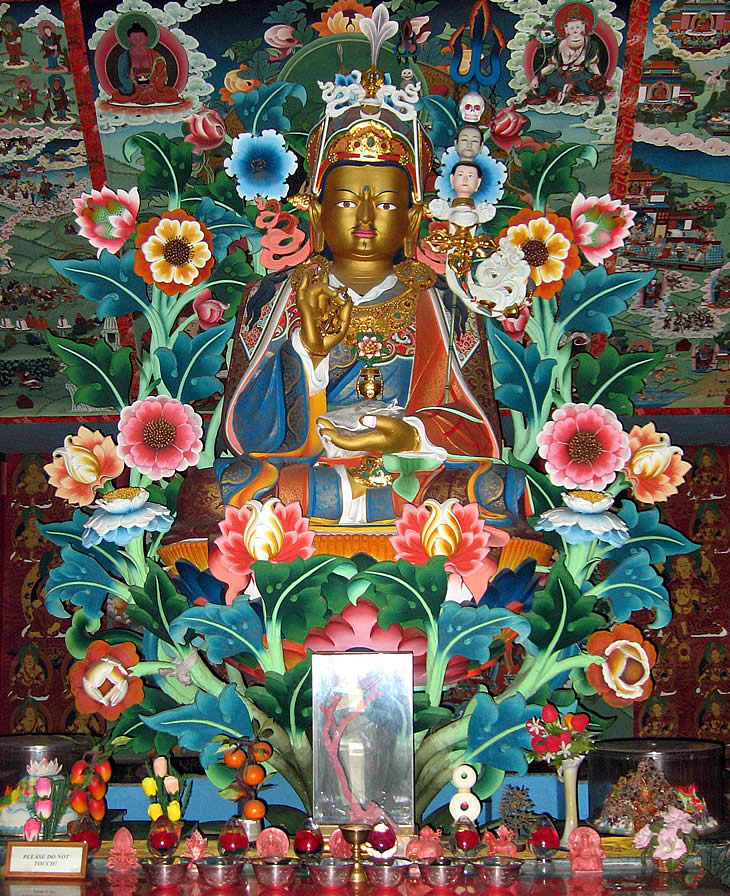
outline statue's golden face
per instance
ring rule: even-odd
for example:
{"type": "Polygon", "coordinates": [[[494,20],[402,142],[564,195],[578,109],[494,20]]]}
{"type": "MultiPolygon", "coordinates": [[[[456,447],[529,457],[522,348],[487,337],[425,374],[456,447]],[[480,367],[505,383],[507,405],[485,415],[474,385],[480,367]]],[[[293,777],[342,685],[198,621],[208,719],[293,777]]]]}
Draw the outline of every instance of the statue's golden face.
{"type": "Polygon", "coordinates": [[[321,203],[321,227],[325,240],[335,260],[348,259],[355,261],[393,261],[409,230],[409,181],[404,171],[398,167],[386,165],[343,165],[331,170],[327,177],[321,203]]]}

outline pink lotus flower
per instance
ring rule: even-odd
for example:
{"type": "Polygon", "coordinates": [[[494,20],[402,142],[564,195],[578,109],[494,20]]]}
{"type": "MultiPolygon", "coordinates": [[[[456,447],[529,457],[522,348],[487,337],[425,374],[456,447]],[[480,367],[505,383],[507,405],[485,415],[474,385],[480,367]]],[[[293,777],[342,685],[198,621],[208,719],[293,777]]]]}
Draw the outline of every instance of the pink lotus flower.
{"type": "Polygon", "coordinates": [[[263,503],[253,500],[249,501],[241,508],[226,506],[224,519],[218,523],[221,534],[216,540],[209,557],[209,568],[215,577],[229,585],[226,601],[230,603],[237,594],[247,586],[250,580],[252,563],[258,560],[265,560],[273,562],[290,562],[297,558],[309,558],[315,551],[313,544],[314,534],[309,528],[309,519],[303,516],[301,506],[298,502],[283,504],[275,497],[263,503]]]}
{"type": "Polygon", "coordinates": [[[62,447],[53,452],[53,461],[43,467],[51,485],[56,488],[57,496],[79,506],[87,506],[93,503],[96,491],[108,481],[119,475],[124,469],[124,463],[118,455],[112,436],[105,436],[99,431],[92,431],[81,425],[76,436],[67,436],[62,447]]]}
{"type": "Polygon", "coordinates": [[[632,487],[635,497],[641,502],[651,504],[662,501],[666,501],[668,497],[677,493],[677,487],[684,482],[685,474],[691,469],[691,465],[682,459],[683,453],[681,448],[671,445],[668,434],[657,432],[653,423],[649,423],[643,426],[634,426],[629,433],[629,442],[631,453],[623,472],[632,487]]]}
{"type": "MultiPolygon", "coordinates": [[[[344,652],[353,649],[367,649],[377,652],[403,652],[412,654],[414,665],[414,682],[418,687],[426,683],[426,662],[427,642],[425,633],[418,627],[403,628],[399,623],[393,623],[385,630],[378,625],[378,609],[372,602],[361,598],[356,604],[346,606],[341,613],[331,616],[324,627],[313,627],[303,642],[304,649],[319,653],[344,652]]],[[[446,681],[452,682],[463,679],[469,665],[467,660],[454,656],[447,666],[446,681]]]]}
{"type": "Polygon", "coordinates": [[[604,260],[612,255],[614,251],[622,246],[632,227],[636,213],[627,205],[618,200],[613,200],[609,194],[599,197],[586,197],[579,192],[571,205],[571,218],[574,240],[589,263],[597,266],[604,260]]]}
{"type": "Polygon", "coordinates": [[[524,338],[525,330],[531,314],[530,306],[526,304],[521,307],[517,317],[507,317],[501,314],[498,318],[502,324],[505,331],[510,338],[517,342],[522,342],[524,338]]]}
{"type": "Polygon", "coordinates": [[[42,824],[40,820],[36,818],[31,817],[26,820],[23,829],[23,834],[26,841],[31,842],[39,840],[42,828],[42,824]]]}
{"type": "Polygon", "coordinates": [[[137,401],[121,410],[118,434],[118,453],[125,462],[153,480],[171,476],[177,471],[182,471],[197,464],[202,448],[202,419],[189,405],[165,396],[159,396],[137,401]]]}
{"type": "Polygon", "coordinates": [[[289,55],[297,48],[302,46],[301,42],[294,36],[294,30],[293,26],[284,24],[277,24],[267,29],[264,33],[264,41],[277,50],[277,54],[272,56],[272,61],[281,61],[289,55]]]}
{"type": "Polygon", "coordinates": [[[551,420],[547,422],[536,438],[540,456],[544,459],[547,472],[552,483],[557,486],[601,491],[615,479],[617,472],[623,468],[630,455],[629,441],[616,415],[601,405],[567,403],[554,411],[551,420]]]}
{"type": "Polygon", "coordinates": [[[224,142],[226,134],[226,127],[222,116],[215,110],[204,107],[198,112],[194,112],[186,121],[190,132],[185,136],[184,141],[192,144],[194,153],[199,154],[216,148],[224,142]]]}
{"type": "Polygon", "coordinates": [[[509,540],[509,535],[486,524],[479,516],[479,509],[476,503],[461,505],[457,499],[450,498],[442,504],[430,499],[419,507],[409,504],[405,505],[402,517],[396,521],[396,534],[389,539],[395,550],[395,559],[404,559],[416,564],[425,564],[434,556],[445,556],[449,558],[445,565],[446,571],[463,578],[472,595],[478,600],[486,589],[486,585],[498,567],[496,561],[488,556],[492,547],[503,547],[509,540]]]}
{"type": "Polygon", "coordinates": [[[211,291],[206,287],[196,296],[192,303],[193,309],[197,315],[199,324],[202,330],[206,330],[219,324],[223,319],[223,314],[230,306],[215,299],[211,291]]]}
{"type": "Polygon", "coordinates": [[[158,777],[164,777],[168,771],[168,762],[166,756],[156,756],[152,764],[154,774],[158,777]]]}
{"type": "Polygon", "coordinates": [[[129,192],[123,190],[113,191],[105,185],[101,191],[94,190],[89,194],[83,193],[81,197],[73,200],[75,218],[81,236],[85,237],[100,255],[104,248],[115,254],[121,249],[125,241],[133,234],[140,203],[139,191],[135,185],[129,192]]]}
{"type": "Polygon", "coordinates": [[[44,776],[37,779],[35,786],[37,796],[40,798],[46,798],[51,796],[53,784],[50,778],[44,776]]]}
{"type": "Polygon", "coordinates": [[[501,149],[508,152],[520,143],[520,133],[529,120],[514,109],[514,105],[510,104],[505,107],[498,108],[489,125],[490,135],[494,143],[501,149]]]}
{"type": "Polygon", "coordinates": [[[45,798],[47,799],[40,799],[36,800],[34,807],[36,815],[43,820],[49,819],[53,812],[53,800],[45,798]]]}

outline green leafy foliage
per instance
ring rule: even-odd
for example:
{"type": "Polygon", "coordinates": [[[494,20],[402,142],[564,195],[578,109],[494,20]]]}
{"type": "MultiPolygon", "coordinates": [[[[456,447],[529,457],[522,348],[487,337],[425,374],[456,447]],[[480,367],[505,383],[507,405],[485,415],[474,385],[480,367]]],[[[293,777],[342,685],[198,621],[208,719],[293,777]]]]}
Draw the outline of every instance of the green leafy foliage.
{"type": "Polygon", "coordinates": [[[257,135],[266,129],[274,129],[284,133],[290,129],[291,123],[284,113],[284,107],[287,100],[296,99],[303,107],[307,101],[306,89],[300,84],[278,81],[270,84],[264,84],[246,93],[236,92],[233,96],[236,113],[244,128],[252,134],[257,135]]]}
{"type": "Polygon", "coordinates": [[[617,622],[623,622],[629,619],[634,611],[644,609],[655,611],[655,619],[647,625],[651,628],[663,628],[671,619],[672,614],[669,603],[669,596],[660,576],[650,564],[650,556],[647,550],[640,550],[625,557],[617,567],[603,580],[590,591],[594,597],[606,597],[610,599],[617,622]]]}
{"type": "Polygon", "coordinates": [[[80,294],[89,301],[96,303],[96,314],[99,319],[115,317],[134,312],[146,313],[149,307],[147,299],[147,287],[143,279],[136,274],[133,269],[135,254],[134,249],[119,257],[105,249],[97,259],[51,259],[50,263],[60,276],[64,277],[76,286],[80,294]]]}
{"type": "Polygon", "coordinates": [[[128,605],[126,612],[132,621],[140,625],[149,633],[170,644],[175,643],[170,633],[170,623],[188,608],[187,601],[177,591],[162,567],[150,563],[144,587],[130,586],[134,603],[128,605]]]}
{"type": "Polygon", "coordinates": [[[630,537],[622,547],[611,551],[610,558],[618,563],[631,554],[644,550],[648,552],[651,564],[664,563],[668,557],[698,550],[699,546],[693,543],[675,529],[660,522],[660,510],[655,507],[640,512],[632,501],[624,500],[618,514],[629,527],[630,537]]]}
{"type": "Polygon", "coordinates": [[[246,254],[238,247],[216,266],[211,280],[208,284],[218,299],[229,306],[224,313],[224,319],[230,319],[235,318],[245,286],[253,276],[253,270],[246,258],[246,254]]]}
{"type": "Polygon", "coordinates": [[[322,586],[331,573],[346,574],[350,571],[354,574],[355,567],[343,558],[324,555],[316,555],[305,560],[298,558],[290,563],[272,563],[257,561],[252,565],[263,605],[268,628],[269,621],[278,620],[284,638],[300,643],[311,627],[325,624],[328,608],[321,592],[322,586]]]}
{"type": "Polygon", "coordinates": [[[202,197],[195,216],[210,230],[212,238],[214,256],[218,261],[224,258],[231,243],[242,238],[246,238],[251,251],[256,253],[260,248],[261,235],[250,223],[247,218],[241,216],[236,212],[221,206],[210,197],[202,197]]]}
{"type": "Polygon", "coordinates": [[[552,379],[556,363],[554,359],[542,359],[536,345],[531,343],[526,347],[510,338],[504,330],[488,318],[487,325],[490,345],[494,354],[493,373],[497,382],[495,393],[498,400],[508,408],[523,413],[531,423],[541,418],[546,400],[551,397],[552,379]]]}
{"type": "Polygon", "coordinates": [[[202,647],[204,642],[206,654],[212,663],[218,664],[229,658],[235,658],[246,662],[251,656],[256,661],[263,648],[263,625],[259,614],[254,610],[245,594],[234,599],[231,605],[221,605],[209,603],[187,609],[175,618],[170,626],[170,636],[176,643],[183,643],[190,636],[194,637],[193,644],[198,647],[202,647]]]}
{"type": "Polygon", "coordinates": [[[380,609],[378,620],[380,626],[385,629],[394,622],[405,626],[414,625],[424,629],[436,629],[439,613],[447,591],[448,575],[444,569],[446,557],[434,557],[421,567],[402,560],[380,563],[359,573],[350,582],[349,595],[352,602],[362,595],[373,601],[380,609]]]}
{"type": "Polygon", "coordinates": [[[148,754],[153,751],[162,755],[168,754],[176,743],[177,739],[173,734],[153,730],[146,724],[146,720],[159,713],[172,710],[177,706],[176,702],[164,692],[149,685],[145,685],[143,701],[123,711],[110,733],[111,744],[118,744],[140,755],[148,754]]]}
{"type": "Polygon", "coordinates": [[[172,396],[184,403],[205,398],[223,390],[223,386],[217,376],[221,369],[226,346],[236,323],[232,320],[223,325],[204,330],[192,338],[183,331],[179,334],[171,348],[158,348],[156,352],[163,382],[172,396]]]}
{"type": "Polygon", "coordinates": [[[119,410],[128,404],[129,394],[132,379],[131,352],[129,348],[120,349],[114,352],[103,339],[98,339],[93,346],[54,336],[48,331],[46,337],[52,350],[66,366],[66,376],[76,387],[75,400],[80,403],[84,403],[96,408],[112,407],[119,410]]]}
{"type": "Polygon", "coordinates": [[[252,735],[251,723],[247,708],[233,685],[226,685],[218,696],[198,690],[194,703],[173,708],[145,718],[145,722],[150,728],[173,736],[181,748],[201,753],[201,763],[204,767],[216,758],[217,745],[213,743],[213,738],[220,734],[224,734],[235,740],[252,735]]]}
{"type": "Polygon", "coordinates": [[[587,275],[579,270],[575,271],[566,282],[560,293],[559,312],[558,320],[566,332],[576,330],[592,333],[604,333],[608,335],[612,333],[611,317],[625,310],[632,296],[651,281],[656,274],[653,270],[646,272],[635,271],[624,273],[608,274],[603,265],[592,269],[587,275]]]}
{"type": "Polygon", "coordinates": [[[430,136],[434,149],[436,159],[449,146],[453,143],[460,124],[460,118],[455,99],[432,94],[421,97],[418,101],[417,108],[426,110],[431,120],[430,136]]]}
{"type": "Polygon", "coordinates": [[[587,353],[577,354],[575,362],[574,384],[578,401],[590,404],[601,404],[612,410],[618,415],[632,415],[634,407],[630,398],[640,391],[647,376],[663,359],[663,352],[650,353],[636,352],[621,354],[611,345],[597,357],[587,353]]]}
{"type": "Polygon", "coordinates": [[[307,658],[282,674],[275,672],[267,672],[264,685],[250,685],[247,689],[247,697],[291,735],[298,731],[305,731],[311,728],[312,714],[311,654],[307,653],[307,658]]]}
{"type": "Polygon", "coordinates": [[[552,195],[561,194],[575,195],[581,188],[581,184],[573,175],[573,169],[579,161],[586,162],[595,167],[599,156],[592,145],[568,144],[553,144],[537,151],[527,150],[520,153],[518,157],[523,177],[533,196],[532,207],[536,210],[544,209],[547,198],[552,195]]]}
{"type": "Polygon", "coordinates": [[[554,652],[575,644],[580,644],[593,632],[603,627],[606,621],[603,617],[593,612],[595,598],[581,593],[574,583],[561,558],[554,562],[547,579],[544,590],[537,592],[534,599],[532,612],[527,614],[531,624],[531,641],[543,651],[551,647],[554,652]]]}
{"type": "MultiPolygon", "coordinates": [[[[491,696],[485,693],[478,693],[475,697],[475,708],[469,720],[468,733],[468,761],[482,763],[487,767],[523,774],[527,771],[527,762],[525,752],[530,747],[530,736],[525,726],[529,719],[540,714],[540,707],[527,704],[521,694],[516,694],[498,704],[491,696]]],[[[492,782],[496,784],[496,776],[490,775],[492,782]]]]}
{"type": "Polygon", "coordinates": [[[143,169],[138,176],[138,185],[141,191],[152,193],[165,193],[171,195],[179,195],[189,180],[192,170],[192,144],[179,141],[172,141],[162,134],[145,131],[130,137],[124,142],[123,151],[125,160],[131,163],[137,150],[142,154],[143,169]]]}
{"type": "Polygon", "coordinates": [[[64,606],[64,601],[82,608],[87,617],[94,619],[100,618],[107,595],[124,587],[107,573],[105,569],[91,555],[83,554],[68,545],[61,549],[62,564],[50,571],[45,591],[46,595],[46,609],[53,615],[60,618],[68,618],[69,614],[64,606]]]}

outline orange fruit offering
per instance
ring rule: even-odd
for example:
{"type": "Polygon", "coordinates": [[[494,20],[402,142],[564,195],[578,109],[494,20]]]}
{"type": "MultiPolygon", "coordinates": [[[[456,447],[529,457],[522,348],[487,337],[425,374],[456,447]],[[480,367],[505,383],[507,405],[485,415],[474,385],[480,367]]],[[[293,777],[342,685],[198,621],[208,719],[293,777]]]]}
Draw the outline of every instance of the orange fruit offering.
{"type": "Polygon", "coordinates": [[[264,818],[266,809],[265,804],[260,800],[256,799],[252,799],[245,802],[243,808],[243,814],[245,818],[251,820],[264,818]]]}

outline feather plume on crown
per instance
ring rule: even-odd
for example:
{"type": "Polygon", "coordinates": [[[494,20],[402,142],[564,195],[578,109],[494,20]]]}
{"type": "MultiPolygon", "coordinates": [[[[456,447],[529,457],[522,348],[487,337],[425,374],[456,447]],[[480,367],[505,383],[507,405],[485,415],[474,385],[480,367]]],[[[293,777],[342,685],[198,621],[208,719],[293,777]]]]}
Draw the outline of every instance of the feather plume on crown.
{"type": "Polygon", "coordinates": [[[432,161],[432,148],[417,116],[417,106],[420,96],[420,83],[410,83],[397,88],[376,65],[384,43],[398,32],[398,23],[391,20],[386,6],[382,4],[375,9],[371,18],[362,18],[359,27],[370,43],[372,66],[364,72],[355,69],[346,75],[338,74],[332,82],[318,82],[325,105],[325,115],[310,134],[307,155],[312,174],[311,193],[319,194],[325,173],[332,164],[349,161],[374,164],[381,163],[397,164],[406,169],[411,180],[413,199],[419,201],[423,198],[424,186],[432,161]]]}

